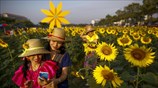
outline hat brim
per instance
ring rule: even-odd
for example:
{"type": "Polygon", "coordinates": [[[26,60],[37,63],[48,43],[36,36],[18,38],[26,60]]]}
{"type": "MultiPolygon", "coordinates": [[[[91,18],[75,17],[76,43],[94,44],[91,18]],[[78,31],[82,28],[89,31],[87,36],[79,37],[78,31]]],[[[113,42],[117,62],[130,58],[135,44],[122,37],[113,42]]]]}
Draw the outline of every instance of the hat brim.
{"type": "Polygon", "coordinates": [[[34,50],[30,50],[26,51],[18,56],[19,57],[24,57],[33,55],[42,54],[47,54],[52,53],[47,50],[43,48],[42,49],[34,50]]]}
{"type": "Polygon", "coordinates": [[[53,37],[55,38],[49,37],[48,36],[46,37],[41,38],[44,39],[55,41],[59,42],[68,43],[72,41],[67,40],[63,40],[53,37]]]}
{"type": "Polygon", "coordinates": [[[86,32],[86,34],[90,32],[96,31],[94,29],[92,30],[90,30],[86,32]]]}

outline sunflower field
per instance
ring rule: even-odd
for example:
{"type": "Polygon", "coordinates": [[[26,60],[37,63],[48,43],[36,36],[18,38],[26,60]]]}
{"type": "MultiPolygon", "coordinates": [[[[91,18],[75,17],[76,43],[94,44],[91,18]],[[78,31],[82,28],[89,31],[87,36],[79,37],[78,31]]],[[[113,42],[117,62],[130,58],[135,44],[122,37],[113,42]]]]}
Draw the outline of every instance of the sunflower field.
{"type": "MultiPolygon", "coordinates": [[[[88,47],[83,46],[84,43],[80,37],[81,33],[85,31],[84,27],[64,27],[67,37],[71,42],[66,44],[66,48],[71,57],[72,63],[69,73],[69,84],[70,88],[157,88],[158,86],[158,28],[156,27],[139,26],[133,27],[124,27],[112,26],[110,27],[94,27],[96,33],[99,37],[99,42],[96,48],[92,49],[88,47]],[[90,68],[84,67],[84,63],[86,56],[87,52],[94,50],[95,52],[91,60],[98,60],[94,68],[90,68]]],[[[39,28],[35,29],[31,28],[26,30],[22,29],[19,29],[14,32],[14,35],[4,35],[1,31],[0,42],[0,82],[1,88],[18,88],[12,81],[11,79],[15,71],[23,62],[22,58],[19,58],[18,55],[23,52],[22,45],[27,39],[34,38],[41,38],[48,35],[47,29],[39,28]]],[[[43,45],[48,41],[43,40],[43,45]]]]}

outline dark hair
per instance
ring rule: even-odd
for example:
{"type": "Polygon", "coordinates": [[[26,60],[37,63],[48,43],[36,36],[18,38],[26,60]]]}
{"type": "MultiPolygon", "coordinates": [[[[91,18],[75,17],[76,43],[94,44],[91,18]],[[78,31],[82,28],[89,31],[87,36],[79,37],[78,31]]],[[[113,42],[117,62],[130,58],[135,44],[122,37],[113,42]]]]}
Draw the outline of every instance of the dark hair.
{"type": "MultiPolygon", "coordinates": [[[[65,49],[64,42],[60,48],[59,47],[60,54],[63,54],[67,51],[65,49]]],[[[45,47],[48,51],[52,51],[51,50],[50,42],[48,42],[45,47]]]]}
{"type": "MultiPolygon", "coordinates": [[[[23,74],[25,79],[27,80],[26,75],[27,77],[27,70],[29,70],[29,65],[31,62],[26,59],[28,58],[24,57],[23,60],[24,58],[23,69],[22,67],[23,74]]],[[[44,55],[42,55],[42,57],[41,61],[45,61],[46,59],[45,60],[44,55]]]]}
{"type": "Polygon", "coordinates": [[[25,79],[28,79],[26,78],[27,74],[27,70],[29,69],[28,63],[29,65],[30,61],[28,61],[26,57],[22,58],[24,59],[23,68],[22,67],[23,74],[25,79]]]}

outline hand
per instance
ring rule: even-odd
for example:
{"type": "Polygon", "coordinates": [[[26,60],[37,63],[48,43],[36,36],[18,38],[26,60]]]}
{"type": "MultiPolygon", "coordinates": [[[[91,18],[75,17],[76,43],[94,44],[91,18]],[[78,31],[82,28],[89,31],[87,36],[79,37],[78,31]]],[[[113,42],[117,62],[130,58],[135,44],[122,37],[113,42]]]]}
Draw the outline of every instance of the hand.
{"type": "Polygon", "coordinates": [[[46,85],[47,84],[48,84],[47,78],[46,80],[43,76],[42,78],[38,78],[38,83],[42,86],[46,85]]]}
{"type": "Polygon", "coordinates": [[[54,79],[50,80],[49,80],[48,84],[44,86],[47,88],[57,88],[57,85],[55,81],[54,80],[54,79]]]}
{"type": "Polygon", "coordinates": [[[33,81],[31,80],[27,80],[24,84],[24,88],[32,88],[33,84],[33,81]]]}

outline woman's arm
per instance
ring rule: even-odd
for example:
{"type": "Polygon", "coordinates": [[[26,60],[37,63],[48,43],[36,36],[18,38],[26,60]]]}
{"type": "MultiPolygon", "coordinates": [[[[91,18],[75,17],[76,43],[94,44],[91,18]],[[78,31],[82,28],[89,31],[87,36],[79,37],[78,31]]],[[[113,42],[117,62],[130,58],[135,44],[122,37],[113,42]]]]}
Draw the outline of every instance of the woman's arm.
{"type": "Polygon", "coordinates": [[[56,84],[58,84],[64,81],[65,80],[66,80],[68,73],[68,67],[63,67],[62,69],[62,73],[60,77],[53,80],[55,83],[56,84]]]}
{"type": "Polygon", "coordinates": [[[57,85],[65,80],[66,80],[68,73],[68,67],[63,67],[62,69],[62,73],[60,77],[58,78],[54,78],[48,81],[51,81],[47,83],[49,84],[44,85],[47,87],[45,88],[57,88],[57,85]]]}

